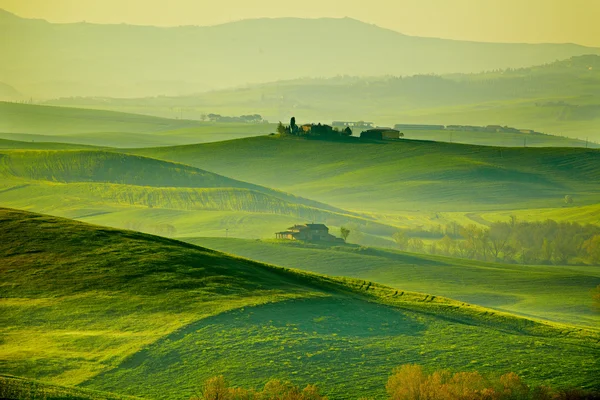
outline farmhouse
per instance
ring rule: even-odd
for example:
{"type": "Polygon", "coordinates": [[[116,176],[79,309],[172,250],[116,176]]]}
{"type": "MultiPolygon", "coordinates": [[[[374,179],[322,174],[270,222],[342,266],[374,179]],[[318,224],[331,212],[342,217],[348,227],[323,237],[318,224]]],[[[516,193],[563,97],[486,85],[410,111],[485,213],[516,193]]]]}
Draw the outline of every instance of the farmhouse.
{"type": "Polygon", "coordinates": [[[399,139],[401,134],[398,130],[390,128],[373,128],[375,129],[370,129],[361,133],[360,137],[361,139],[384,140],[399,139]]]}
{"type": "Polygon", "coordinates": [[[343,242],[344,240],[329,234],[329,228],[323,224],[304,224],[302,225],[295,225],[289,228],[285,231],[275,233],[277,239],[312,241],[343,242]]]}

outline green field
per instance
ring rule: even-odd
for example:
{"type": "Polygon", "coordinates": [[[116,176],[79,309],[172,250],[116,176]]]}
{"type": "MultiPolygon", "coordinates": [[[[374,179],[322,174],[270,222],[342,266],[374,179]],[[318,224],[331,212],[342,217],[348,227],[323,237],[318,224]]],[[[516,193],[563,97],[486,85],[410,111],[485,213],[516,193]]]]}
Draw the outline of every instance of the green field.
{"type": "Polygon", "coordinates": [[[350,212],[291,194],[236,180],[184,165],[136,156],[103,151],[0,151],[0,202],[5,206],[89,221],[114,227],[139,230],[150,233],[193,236],[206,235],[258,238],[271,237],[274,233],[294,224],[309,221],[325,221],[333,227],[349,224],[360,226],[371,242],[379,243],[387,241],[376,237],[383,234],[388,239],[395,230],[392,226],[379,222],[375,218],[350,212]]]}
{"type": "Polygon", "coordinates": [[[218,141],[266,134],[274,130],[274,124],[215,123],[192,120],[161,118],[153,116],[92,109],[47,106],[0,102],[0,138],[28,142],[54,142],[107,147],[130,147],[163,146],[218,141]]]}
{"type": "Polygon", "coordinates": [[[354,245],[332,246],[274,240],[264,241],[205,237],[207,238],[186,238],[185,241],[239,256],[277,265],[333,276],[345,276],[372,281],[400,289],[439,295],[483,306],[536,318],[571,324],[599,328],[600,316],[593,308],[591,290],[600,284],[600,268],[591,266],[528,266],[499,264],[437,256],[407,253],[394,250],[362,247],[354,245]]]}
{"type": "Polygon", "coordinates": [[[530,134],[503,132],[467,131],[455,131],[447,129],[441,130],[409,130],[403,129],[404,139],[425,140],[444,142],[470,144],[486,146],[519,147],[578,147],[599,148],[600,146],[596,143],[583,140],[551,135],[530,134]]]}
{"type": "Polygon", "coordinates": [[[0,398],[7,400],[36,399],[53,400],[133,400],[140,399],[139,397],[115,395],[110,393],[80,388],[57,385],[26,378],[18,377],[7,375],[0,375],[0,398]]]}
{"type": "Polygon", "coordinates": [[[441,367],[497,373],[515,371],[530,383],[597,388],[598,335],[597,331],[534,321],[440,297],[397,290],[363,280],[329,278],[232,257],[184,243],[129,231],[120,231],[22,211],[3,209],[0,213],[2,271],[0,329],[4,341],[0,342],[1,368],[6,373],[54,383],[152,398],[173,399],[191,396],[208,376],[223,374],[236,385],[258,387],[271,377],[287,378],[298,384],[315,383],[331,398],[383,397],[385,380],[394,366],[412,362],[436,369],[441,367]]]}
{"type": "Polygon", "coordinates": [[[35,140],[29,141],[25,141],[5,139],[0,139],[0,150],[16,150],[14,149],[23,150],[81,150],[86,149],[90,150],[97,149],[100,147],[78,144],[51,142],[36,142],[35,140]]]}
{"type": "Polygon", "coordinates": [[[267,136],[214,143],[174,147],[131,150],[132,153],[184,163],[239,179],[246,180],[331,204],[345,209],[386,213],[402,211],[473,211],[506,209],[559,207],[567,194],[578,197],[580,204],[598,203],[600,189],[596,183],[600,180],[600,150],[565,148],[504,148],[406,140],[391,142],[370,143],[358,140],[333,141],[267,136]]]}

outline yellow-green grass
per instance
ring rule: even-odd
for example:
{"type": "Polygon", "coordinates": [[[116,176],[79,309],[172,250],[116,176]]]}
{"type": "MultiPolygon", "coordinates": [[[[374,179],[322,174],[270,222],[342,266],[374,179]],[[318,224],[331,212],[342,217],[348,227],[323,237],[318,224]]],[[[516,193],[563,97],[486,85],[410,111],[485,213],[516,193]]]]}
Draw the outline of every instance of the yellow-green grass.
{"type": "Polygon", "coordinates": [[[178,188],[241,188],[263,193],[287,201],[335,211],[341,211],[325,204],[297,197],[287,193],[240,181],[182,164],[171,163],[149,158],[103,151],[15,151],[0,151],[0,176],[9,181],[28,183],[37,181],[66,183],[99,182],[142,186],[178,188]]]}
{"type": "Polygon", "coordinates": [[[544,209],[522,209],[507,211],[502,211],[487,213],[482,213],[478,215],[483,219],[490,222],[501,221],[509,221],[511,216],[516,216],[518,220],[525,221],[537,221],[550,219],[556,221],[573,222],[583,224],[591,224],[600,225],[600,204],[595,204],[582,206],[578,206],[573,204],[566,204],[561,207],[544,209]]]}
{"type": "Polygon", "coordinates": [[[337,227],[349,224],[359,226],[367,235],[383,235],[389,238],[396,228],[377,222],[374,218],[348,212],[331,206],[260,186],[238,181],[192,167],[137,156],[99,151],[0,151],[0,202],[5,206],[79,219],[92,216],[95,222],[110,226],[160,233],[156,219],[162,219],[161,224],[173,226],[181,234],[196,236],[229,234],[233,236],[251,238],[267,238],[295,223],[318,221],[337,227]]]}
{"type": "Polygon", "coordinates": [[[184,238],[185,241],[228,253],[264,262],[328,275],[343,276],[369,280],[397,288],[449,297],[471,303],[541,319],[591,327],[600,328],[600,314],[594,309],[591,292],[600,282],[600,268],[588,266],[528,266],[491,263],[420,254],[414,254],[387,249],[361,247],[353,245],[320,245],[307,243],[269,240],[263,241],[204,237],[206,238],[184,238]]]}
{"type": "Polygon", "coordinates": [[[7,400],[42,399],[47,400],[135,400],[141,398],[130,396],[124,396],[92,390],[57,385],[26,378],[7,375],[0,375],[0,398],[7,400]]]}
{"type": "Polygon", "coordinates": [[[367,143],[359,140],[327,141],[266,136],[198,145],[132,150],[134,153],[184,163],[322,201],[347,209],[382,213],[404,211],[467,211],[527,208],[558,207],[566,194],[577,196],[582,204],[597,203],[600,196],[600,150],[565,148],[504,148],[406,140],[395,142],[367,143]]]}
{"type": "Polygon", "coordinates": [[[3,278],[0,288],[1,372],[50,382],[158,399],[187,398],[197,390],[205,378],[223,373],[233,384],[255,388],[271,377],[287,378],[298,384],[316,383],[333,398],[382,397],[385,380],[394,366],[414,361],[434,370],[443,367],[499,373],[515,370],[531,383],[597,388],[598,332],[564,325],[542,323],[436,296],[402,291],[362,280],[331,278],[232,257],[189,244],[129,231],[122,231],[21,211],[3,209],[0,213],[0,266],[3,278]]]}

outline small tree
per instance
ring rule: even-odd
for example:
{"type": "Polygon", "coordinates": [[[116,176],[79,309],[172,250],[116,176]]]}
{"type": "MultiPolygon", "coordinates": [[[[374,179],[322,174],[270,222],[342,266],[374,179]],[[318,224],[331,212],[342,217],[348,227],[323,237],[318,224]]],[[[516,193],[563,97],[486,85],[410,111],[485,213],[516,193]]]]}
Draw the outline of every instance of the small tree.
{"type": "Polygon", "coordinates": [[[351,136],[352,134],[352,129],[350,127],[346,127],[343,131],[342,134],[345,136],[351,136]]]}
{"type": "Polygon", "coordinates": [[[351,231],[347,228],[343,226],[340,229],[340,234],[343,240],[346,241],[348,236],[349,236],[350,232],[351,231]]]}
{"type": "Polygon", "coordinates": [[[402,250],[406,249],[408,244],[408,239],[403,231],[398,231],[392,235],[393,240],[395,241],[398,247],[402,250]]]}
{"type": "Polygon", "coordinates": [[[564,200],[565,204],[569,204],[567,205],[573,204],[573,200],[572,196],[568,195],[567,194],[564,198],[564,200]]]}
{"type": "Polygon", "coordinates": [[[290,122],[290,130],[292,134],[296,134],[298,130],[298,128],[296,124],[296,120],[295,117],[291,117],[290,122]]]}
{"type": "Polygon", "coordinates": [[[280,121],[277,127],[277,133],[281,134],[285,134],[286,132],[286,128],[282,123],[281,121],[280,121]]]}

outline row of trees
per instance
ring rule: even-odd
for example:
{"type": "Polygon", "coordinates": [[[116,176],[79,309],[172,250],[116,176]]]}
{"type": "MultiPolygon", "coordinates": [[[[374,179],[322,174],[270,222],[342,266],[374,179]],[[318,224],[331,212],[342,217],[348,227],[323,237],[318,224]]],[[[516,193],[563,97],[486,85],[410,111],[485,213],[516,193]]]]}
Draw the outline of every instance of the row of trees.
{"type": "Polygon", "coordinates": [[[525,264],[552,264],[586,263],[594,265],[600,264],[600,227],[591,224],[583,225],[574,223],[549,220],[542,222],[518,222],[514,216],[509,222],[496,222],[487,227],[479,227],[473,224],[465,226],[453,224],[427,231],[398,231],[392,237],[400,249],[412,251],[446,255],[463,258],[514,263],[519,262],[525,264]],[[433,238],[431,236],[439,238],[426,244],[423,239],[433,238]]]}
{"type": "MultiPolygon", "coordinates": [[[[584,400],[600,399],[600,394],[575,390],[557,390],[544,386],[530,387],[516,374],[511,372],[500,376],[485,376],[477,372],[462,372],[452,373],[447,370],[440,370],[427,374],[420,365],[406,364],[394,370],[393,374],[389,377],[386,387],[389,400],[584,400]]],[[[309,385],[302,389],[292,383],[278,380],[271,380],[259,391],[230,386],[223,376],[209,378],[204,384],[198,395],[190,400],[327,400],[315,385],[309,385]]]]}

